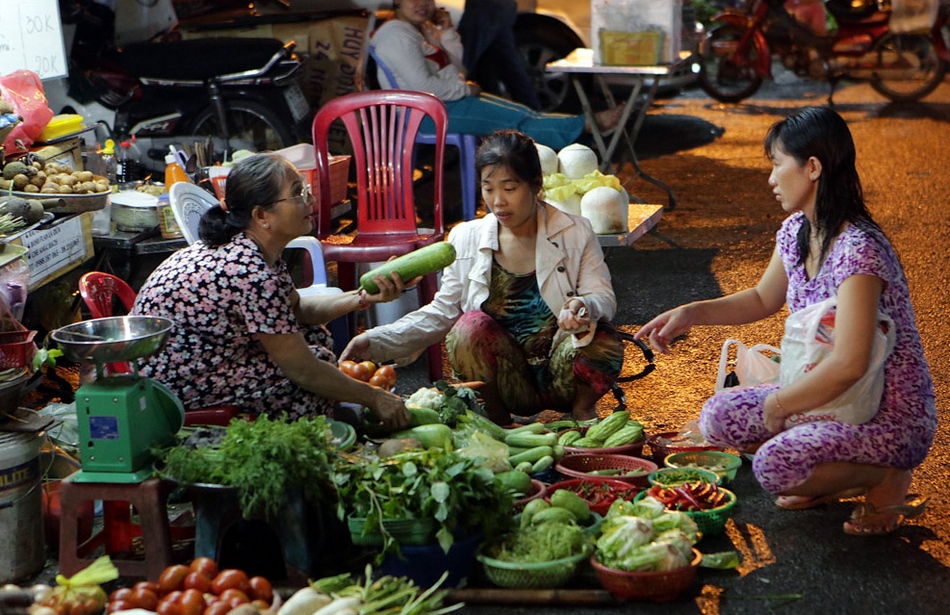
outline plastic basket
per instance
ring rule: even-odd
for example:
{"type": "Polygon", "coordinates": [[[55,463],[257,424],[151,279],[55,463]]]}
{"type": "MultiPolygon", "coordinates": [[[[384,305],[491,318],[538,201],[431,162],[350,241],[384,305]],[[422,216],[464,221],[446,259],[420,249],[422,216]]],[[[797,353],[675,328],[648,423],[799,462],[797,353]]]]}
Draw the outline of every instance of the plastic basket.
{"type": "MultiPolygon", "coordinates": [[[[616,447],[594,448],[586,448],[570,446],[565,446],[564,449],[567,454],[611,454],[633,456],[641,456],[646,439],[646,436],[639,441],[616,447]]],[[[578,429],[582,435],[586,435],[589,427],[585,427],[578,429]]],[[[576,431],[576,428],[566,431],[576,431]]]]}
{"type": "MultiPolygon", "coordinates": [[[[384,519],[382,523],[386,531],[401,545],[427,545],[435,542],[435,535],[437,530],[435,520],[431,518],[410,518],[408,519],[384,519]]],[[[346,522],[353,544],[363,546],[384,546],[384,535],[376,527],[365,528],[366,519],[359,517],[349,517],[346,522]]]]}
{"type": "Polygon", "coordinates": [[[557,490],[566,489],[572,491],[587,502],[591,511],[602,516],[606,514],[611,504],[618,498],[629,501],[633,499],[640,491],[640,487],[621,480],[592,480],[580,478],[574,478],[555,483],[549,486],[544,497],[549,497],[557,490]]]}
{"type": "Polygon", "coordinates": [[[512,589],[545,589],[561,587],[572,579],[576,572],[578,563],[587,558],[591,550],[588,544],[581,553],[573,556],[548,562],[530,563],[521,563],[502,561],[489,557],[483,553],[478,553],[477,558],[482,565],[488,578],[492,583],[501,587],[512,589]]]}
{"type": "Polygon", "coordinates": [[[674,600],[693,584],[703,554],[693,548],[693,558],[689,566],[666,571],[631,572],[609,568],[597,561],[595,556],[590,557],[590,564],[596,572],[602,586],[614,597],[623,600],[650,600],[656,602],[668,602],[674,600]]]}
{"type": "Polygon", "coordinates": [[[705,451],[710,450],[717,451],[721,451],[721,448],[708,445],[682,445],[678,442],[670,442],[678,437],[679,432],[662,432],[664,433],[654,434],[648,437],[646,442],[650,447],[653,460],[660,465],[668,455],[678,452],[695,451],[705,451]]]}
{"type": "Polygon", "coordinates": [[[521,511],[529,501],[543,497],[547,494],[547,485],[539,480],[533,479],[531,481],[531,490],[520,499],[515,500],[514,507],[516,511],[521,511]]]}
{"type": "Polygon", "coordinates": [[[32,362],[37,349],[33,339],[37,332],[33,330],[0,332],[0,369],[11,369],[25,366],[32,362]]]}
{"type": "Polygon", "coordinates": [[[467,535],[457,535],[448,552],[444,552],[439,544],[413,546],[401,545],[402,558],[395,554],[387,554],[380,565],[380,573],[392,576],[408,578],[421,587],[427,588],[437,583],[444,572],[449,573],[441,588],[465,587],[475,565],[475,555],[483,537],[481,531],[467,535]]]}
{"type": "MultiPolygon", "coordinates": [[[[698,529],[702,536],[718,535],[722,533],[729,518],[731,517],[732,511],[737,502],[737,496],[729,490],[720,487],[719,491],[726,493],[726,503],[712,509],[696,511],[682,511],[686,514],[697,524],[698,529]]],[[[633,501],[638,501],[647,495],[646,490],[637,495],[633,501]]]]}
{"type": "Polygon", "coordinates": [[[658,468],[656,464],[646,459],[621,455],[589,454],[578,454],[564,456],[556,465],[557,471],[564,476],[592,480],[618,480],[642,487],[648,484],[647,476],[658,468]],[[594,472],[612,471],[617,469],[621,472],[630,472],[635,471],[639,474],[629,476],[617,475],[606,475],[590,474],[594,472]]]}
{"type": "Polygon", "coordinates": [[[692,451],[671,454],[664,458],[664,466],[672,468],[695,467],[709,470],[715,472],[720,478],[720,483],[727,484],[734,479],[739,468],[742,464],[742,459],[735,455],[721,451],[692,451]]]}
{"type": "Polygon", "coordinates": [[[655,471],[648,476],[648,482],[652,485],[674,486],[682,484],[686,482],[694,482],[699,480],[718,485],[721,481],[721,477],[712,471],[696,467],[675,468],[669,467],[663,467],[655,471]]]}

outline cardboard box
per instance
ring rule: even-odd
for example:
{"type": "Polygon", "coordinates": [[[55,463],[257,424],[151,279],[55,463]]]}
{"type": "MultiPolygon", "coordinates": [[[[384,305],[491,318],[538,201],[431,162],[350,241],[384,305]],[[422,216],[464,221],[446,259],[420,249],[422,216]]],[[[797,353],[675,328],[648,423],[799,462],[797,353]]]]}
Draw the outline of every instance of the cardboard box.
{"type": "Polygon", "coordinates": [[[591,37],[595,65],[646,65],[669,64],[678,59],[682,40],[682,0],[591,0],[591,37]],[[650,61],[651,40],[657,44],[655,58],[650,61]]]}

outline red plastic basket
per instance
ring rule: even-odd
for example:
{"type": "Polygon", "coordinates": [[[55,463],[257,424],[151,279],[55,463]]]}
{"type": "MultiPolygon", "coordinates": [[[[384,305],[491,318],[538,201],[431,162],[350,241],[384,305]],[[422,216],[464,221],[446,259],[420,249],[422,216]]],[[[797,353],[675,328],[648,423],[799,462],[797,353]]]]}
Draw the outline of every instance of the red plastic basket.
{"type": "Polygon", "coordinates": [[[644,488],[648,483],[648,475],[657,469],[657,465],[649,460],[623,455],[585,454],[564,456],[556,465],[556,470],[562,475],[574,478],[581,478],[589,480],[618,480],[644,488]],[[591,474],[593,472],[616,470],[622,472],[637,472],[637,475],[605,475],[591,474]]]}
{"type": "Polygon", "coordinates": [[[692,562],[687,566],[667,571],[633,572],[619,570],[606,567],[596,560],[596,555],[591,557],[590,562],[597,574],[602,586],[614,597],[623,600],[650,600],[656,602],[668,602],[674,600],[693,584],[702,554],[694,548],[692,562]]]}
{"type": "Polygon", "coordinates": [[[0,332],[0,369],[9,369],[22,367],[32,362],[37,349],[33,339],[38,331],[32,330],[0,332]]]}
{"type": "Polygon", "coordinates": [[[721,451],[721,448],[707,445],[681,445],[669,442],[678,436],[678,432],[664,432],[649,436],[646,441],[650,448],[653,460],[658,464],[662,464],[665,458],[669,455],[673,453],[688,451],[721,451]]]}
{"type": "Polygon", "coordinates": [[[640,492],[641,488],[624,481],[614,479],[604,480],[593,480],[577,478],[561,481],[550,485],[543,496],[548,499],[556,491],[564,489],[572,491],[587,502],[591,511],[602,516],[606,515],[611,504],[618,498],[623,500],[630,501],[640,492]]]}

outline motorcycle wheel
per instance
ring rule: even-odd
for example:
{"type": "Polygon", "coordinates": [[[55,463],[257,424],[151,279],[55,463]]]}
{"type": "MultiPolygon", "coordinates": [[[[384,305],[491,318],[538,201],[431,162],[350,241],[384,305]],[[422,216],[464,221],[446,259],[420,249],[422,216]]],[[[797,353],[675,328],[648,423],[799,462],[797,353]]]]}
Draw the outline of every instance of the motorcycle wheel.
{"type": "MultiPolygon", "coordinates": [[[[230,134],[229,149],[232,153],[235,149],[248,149],[255,152],[274,151],[296,144],[298,140],[291,125],[278,114],[259,103],[247,100],[226,100],[225,103],[230,134]]],[[[209,106],[196,115],[188,134],[200,135],[223,138],[224,136],[213,108],[209,106]]],[[[216,158],[223,155],[223,152],[215,152],[216,158]]]]}
{"type": "Polygon", "coordinates": [[[884,68],[882,72],[873,76],[870,83],[873,89],[894,102],[911,102],[919,100],[931,93],[943,81],[945,68],[930,35],[908,34],[892,34],[881,39],[876,46],[874,52],[878,65],[884,68]],[[903,76],[887,77],[887,71],[896,70],[907,74],[903,76]]]}
{"type": "Polygon", "coordinates": [[[736,50],[745,30],[730,24],[726,24],[711,31],[701,46],[698,56],[700,67],[699,82],[705,92],[720,102],[739,102],[755,93],[762,84],[763,79],[755,70],[754,65],[757,58],[757,50],[751,41],[737,56],[736,50]]]}

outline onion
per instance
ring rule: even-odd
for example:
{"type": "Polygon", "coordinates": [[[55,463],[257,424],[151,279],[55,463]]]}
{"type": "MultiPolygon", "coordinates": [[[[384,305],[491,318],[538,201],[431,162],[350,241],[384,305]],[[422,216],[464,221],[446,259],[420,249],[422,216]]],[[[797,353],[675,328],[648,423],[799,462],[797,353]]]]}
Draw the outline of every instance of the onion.
{"type": "Polygon", "coordinates": [[[557,155],[560,171],[562,173],[571,179],[579,179],[597,170],[598,166],[597,154],[590,148],[581,144],[576,143],[567,146],[559,151],[557,155]]]}

